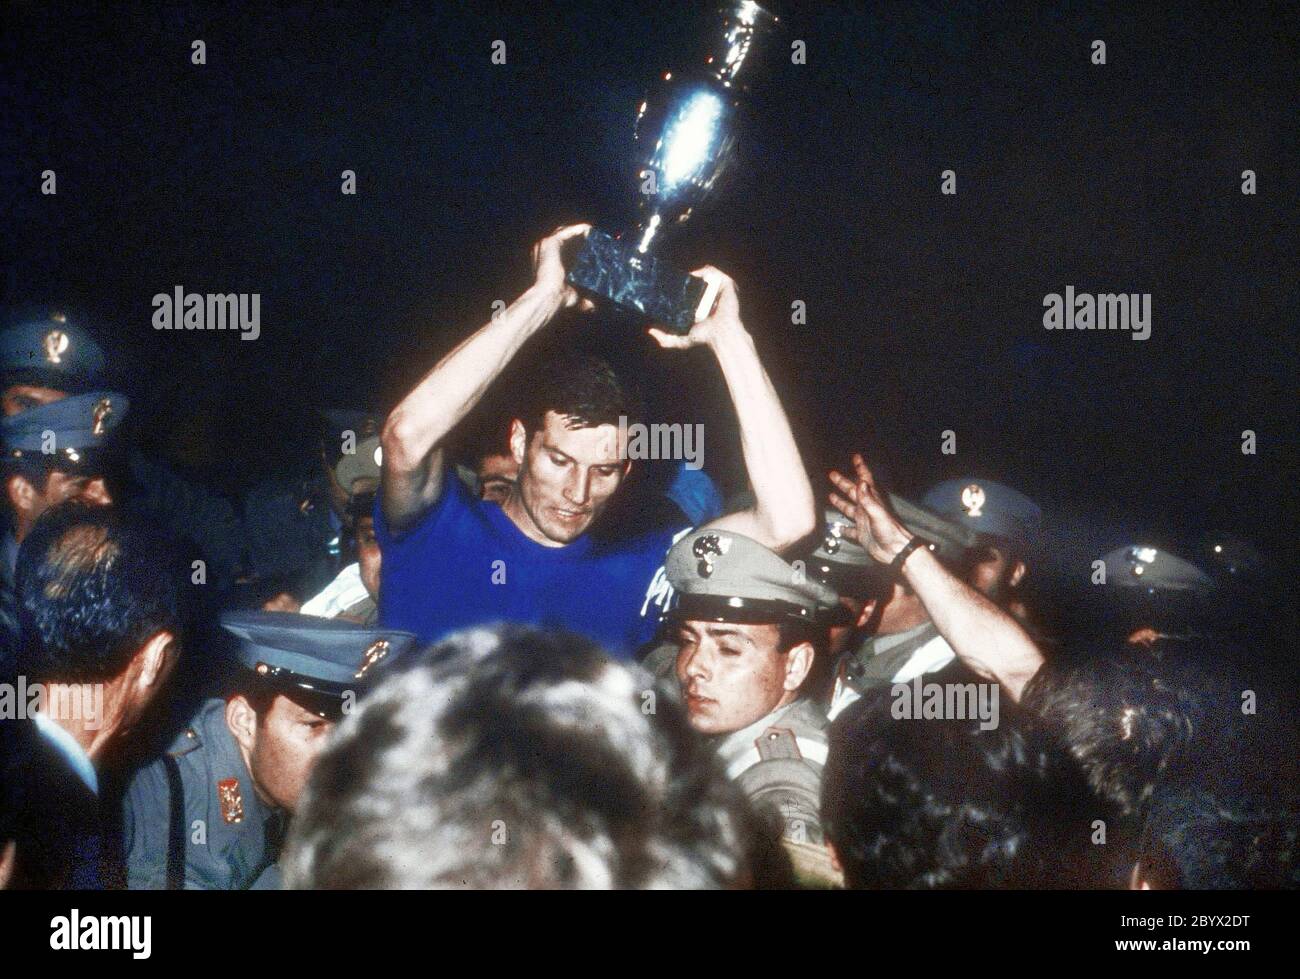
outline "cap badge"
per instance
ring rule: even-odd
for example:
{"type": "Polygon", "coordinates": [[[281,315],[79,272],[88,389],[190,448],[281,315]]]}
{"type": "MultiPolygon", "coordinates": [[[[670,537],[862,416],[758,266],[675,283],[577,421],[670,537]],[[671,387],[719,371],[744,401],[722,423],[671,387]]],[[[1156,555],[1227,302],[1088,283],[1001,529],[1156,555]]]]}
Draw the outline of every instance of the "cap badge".
{"type": "Polygon", "coordinates": [[[113,411],[111,399],[107,398],[102,398],[97,401],[92,410],[92,417],[93,421],[92,434],[97,437],[105,435],[106,423],[113,411]]]}
{"type": "Polygon", "coordinates": [[[982,515],[982,508],[986,500],[986,494],[980,485],[972,483],[964,488],[961,493],[961,503],[969,517],[978,517],[982,515]]]}
{"type": "Polygon", "coordinates": [[[353,678],[358,679],[363,678],[369,668],[387,655],[390,649],[390,642],[385,639],[378,639],[369,646],[364,652],[360,668],[353,678]]]}
{"type": "Polygon", "coordinates": [[[236,824],[241,823],[244,817],[244,812],[242,796],[237,778],[219,779],[217,783],[218,797],[223,821],[227,824],[236,824]]]}
{"type": "Polygon", "coordinates": [[[713,573],[714,564],[708,559],[712,556],[722,556],[730,547],[731,539],[724,539],[715,533],[701,536],[695,540],[692,546],[692,553],[698,560],[697,571],[700,576],[707,578],[713,573]]]}
{"type": "Polygon", "coordinates": [[[823,543],[824,549],[830,554],[836,554],[840,548],[844,530],[844,526],[839,523],[830,523],[827,527],[827,532],[824,538],[823,543]]]}
{"type": "Polygon", "coordinates": [[[52,330],[44,336],[43,345],[47,361],[52,364],[60,364],[62,356],[68,349],[70,342],[68,335],[63,330],[52,330]]]}

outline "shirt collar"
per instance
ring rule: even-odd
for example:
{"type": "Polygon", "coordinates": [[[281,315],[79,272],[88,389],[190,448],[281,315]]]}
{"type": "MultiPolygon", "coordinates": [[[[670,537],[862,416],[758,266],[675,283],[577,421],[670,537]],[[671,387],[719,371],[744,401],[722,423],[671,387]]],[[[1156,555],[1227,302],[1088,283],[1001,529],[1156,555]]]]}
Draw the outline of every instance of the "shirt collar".
{"type": "Polygon", "coordinates": [[[32,717],[38,731],[51,746],[55,748],[73,770],[94,795],[99,796],[97,774],[91,760],[77,740],[59,724],[37,711],[32,717]]]}

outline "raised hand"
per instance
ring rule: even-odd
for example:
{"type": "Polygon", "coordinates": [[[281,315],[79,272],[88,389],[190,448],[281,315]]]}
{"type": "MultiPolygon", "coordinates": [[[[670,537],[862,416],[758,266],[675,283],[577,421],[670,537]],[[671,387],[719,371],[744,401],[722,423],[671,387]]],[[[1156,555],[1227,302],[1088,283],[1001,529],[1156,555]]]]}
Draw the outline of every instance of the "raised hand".
{"type": "Polygon", "coordinates": [[[844,516],[854,521],[853,535],[875,561],[888,565],[913,536],[889,511],[862,456],[855,453],[852,459],[857,481],[853,481],[837,471],[830,471],[829,478],[839,492],[830,493],[829,500],[844,516]]]}
{"type": "Polygon", "coordinates": [[[705,280],[711,293],[716,293],[716,301],[709,315],[695,323],[686,335],[672,333],[653,327],[647,331],[664,349],[685,349],[701,345],[710,345],[723,333],[744,329],[740,317],[737,287],[733,279],[713,266],[704,266],[691,273],[705,280]]]}
{"type": "Polygon", "coordinates": [[[532,250],[532,261],[535,274],[536,287],[559,297],[561,308],[577,306],[584,311],[594,309],[594,303],[589,299],[583,297],[565,279],[566,272],[562,255],[562,249],[565,242],[577,236],[585,236],[592,227],[588,222],[558,227],[553,233],[534,244],[532,250]]]}

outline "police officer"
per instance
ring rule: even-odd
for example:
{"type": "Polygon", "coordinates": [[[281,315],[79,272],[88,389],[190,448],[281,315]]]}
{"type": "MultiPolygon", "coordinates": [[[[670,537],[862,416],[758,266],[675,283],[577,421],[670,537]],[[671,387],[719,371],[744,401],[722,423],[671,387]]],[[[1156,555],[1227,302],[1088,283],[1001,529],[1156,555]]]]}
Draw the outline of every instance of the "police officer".
{"type": "Polygon", "coordinates": [[[1037,504],[1017,490],[991,480],[965,477],[939,483],[924,494],[921,501],[923,506],[978,535],[978,546],[970,556],[964,576],[968,583],[1021,618],[1014,593],[1026,576],[1030,554],[1042,532],[1042,513],[1037,504]]]}
{"type": "MultiPolygon", "coordinates": [[[[9,324],[0,333],[0,407],[5,417],[103,386],[107,367],[104,352],[87,331],[61,313],[25,312],[11,315],[9,324]]],[[[158,523],[179,539],[192,540],[205,561],[205,577],[214,595],[231,585],[243,567],[243,530],[232,503],[220,496],[179,477],[171,469],[131,447],[123,455],[123,480],[129,481],[129,490],[120,502],[125,508],[158,523]]]]}
{"type": "Polygon", "coordinates": [[[1162,639],[1192,638],[1213,630],[1214,603],[1217,593],[1216,582],[1206,571],[1169,551],[1145,544],[1136,544],[1117,548],[1103,557],[1105,575],[1102,593],[1103,604],[1096,630],[1103,633],[1118,631],[1128,643],[1149,646],[1162,639]]]}
{"type": "Polygon", "coordinates": [[[374,677],[413,646],[413,635],[329,619],[260,610],[225,614],[221,625],[236,641],[238,668],[230,697],[207,701],[164,755],[140,770],[128,788],[124,805],[124,848],[129,888],[263,889],[278,887],[276,862],[288,817],[292,814],[316,758],[334,724],[374,677]]]}
{"type": "Polygon", "coordinates": [[[380,419],[362,410],[340,409],[320,412],[321,426],[316,458],[305,476],[292,479],[267,479],[250,488],[243,501],[243,513],[248,535],[250,571],[256,578],[290,580],[299,601],[316,594],[334,578],[345,563],[349,488],[339,483],[335,469],[348,456],[358,456],[361,443],[379,434],[380,419]]]}
{"type": "Polygon", "coordinates": [[[780,835],[801,880],[826,886],[839,881],[824,845],[819,814],[820,777],[826,757],[826,717],[820,705],[803,690],[817,657],[827,655],[827,621],[838,603],[835,593],[762,545],[742,535],[720,530],[704,530],[687,535],[670,549],[665,566],[673,592],[668,619],[677,641],[675,672],[690,723],[714,743],[727,772],[780,835]]]}
{"type": "Polygon", "coordinates": [[[101,381],[105,366],[103,352],[85,331],[60,312],[11,316],[12,321],[0,334],[0,407],[4,416],[11,416],[29,408],[49,403],[72,394],[86,392],[101,381]]]}
{"type": "Polygon", "coordinates": [[[372,436],[358,443],[355,452],[343,455],[335,467],[335,481],[348,492],[346,531],[348,545],[343,549],[346,557],[356,559],[345,565],[332,582],[301,606],[301,613],[329,617],[340,617],[365,624],[374,624],[377,620],[377,603],[382,557],[375,533],[373,512],[381,471],[382,449],[379,436],[372,436]]]}
{"type": "MultiPolygon", "coordinates": [[[[836,573],[837,588],[856,589],[866,600],[851,603],[856,612],[853,633],[843,641],[844,652],[836,665],[828,715],[832,718],[870,687],[909,680],[919,674],[937,671],[953,661],[956,654],[936,626],[921,599],[894,569],[871,560],[862,546],[848,538],[854,524],[834,508],[827,513],[828,536],[838,544],[833,556],[824,541],[811,556],[810,566],[817,572],[828,557],[839,556],[842,562],[852,556],[854,571],[843,570],[836,573]]],[[[978,542],[973,532],[893,493],[885,493],[891,511],[906,530],[924,541],[926,548],[948,568],[960,568],[978,542]]]]}
{"type": "Polygon", "coordinates": [[[17,414],[0,418],[0,467],[8,525],[0,541],[0,675],[7,676],[18,637],[14,578],[19,546],[41,514],[62,501],[76,498],[93,505],[109,505],[113,500],[105,477],[118,447],[113,436],[128,410],[128,398],[116,392],[98,391],[36,404],[17,414]]]}

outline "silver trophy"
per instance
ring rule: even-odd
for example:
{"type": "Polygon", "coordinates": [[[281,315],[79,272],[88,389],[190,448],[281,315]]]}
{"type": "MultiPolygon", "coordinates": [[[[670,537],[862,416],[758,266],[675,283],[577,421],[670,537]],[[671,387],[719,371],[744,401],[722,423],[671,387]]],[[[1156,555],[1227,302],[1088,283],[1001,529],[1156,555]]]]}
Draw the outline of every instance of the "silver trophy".
{"type": "Polygon", "coordinates": [[[720,27],[701,65],[681,71],[665,71],[638,110],[635,131],[636,151],[631,172],[636,192],[636,222],[620,235],[592,228],[566,279],[589,295],[609,300],[618,308],[685,334],[703,311],[706,283],[654,257],[665,238],[711,196],[733,156],[740,108],[762,39],[774,29],[778,19],[750,0],[742,0],[719,10],[720,27]]]}

